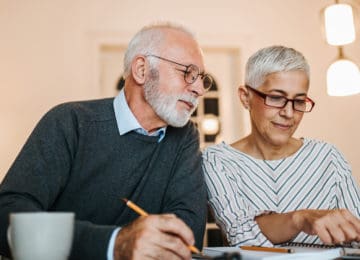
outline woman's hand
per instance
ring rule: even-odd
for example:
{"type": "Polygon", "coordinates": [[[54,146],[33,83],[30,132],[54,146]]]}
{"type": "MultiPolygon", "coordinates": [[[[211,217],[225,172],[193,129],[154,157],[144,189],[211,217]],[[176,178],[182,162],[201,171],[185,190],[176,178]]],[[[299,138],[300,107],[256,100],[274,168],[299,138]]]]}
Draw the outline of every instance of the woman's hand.
{"type": "Polygon", "coordinates": [[[295,226],[302,231],[308,234],[313,235],[318,235],[322,242],[326,244],[341,244],[345,242],[360,241],[360,219],[356,218],[349,210],[345,209],[337,209],[335,210],[303,210],[295,211],[293,215],[293,219],[295,226]]]}

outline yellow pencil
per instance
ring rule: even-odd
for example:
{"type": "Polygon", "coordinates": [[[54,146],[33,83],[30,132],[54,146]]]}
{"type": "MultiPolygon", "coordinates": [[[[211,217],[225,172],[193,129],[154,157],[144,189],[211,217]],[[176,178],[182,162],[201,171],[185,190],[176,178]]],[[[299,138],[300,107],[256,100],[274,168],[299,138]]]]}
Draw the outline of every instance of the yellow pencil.
{"type": "MultiPolygon", "coordinates": [[[[141,208],[131,201],[125,198],[122,198],[122,199],[126,204],[126,205],[137,213],[141,216],[148,216],[149,214],[141,208]]],[[[188,245],[188,247],[192,253],[198,254],[202,254],[201,253],[196,247],[192,245],[188,245]]]]}
{"type": "Polygon", "coordinates": [[[283,248],[271,247],[253,246],[240,246],[241,249],[245,250],[262,251],[270,252],[285,253],[293,253],[293,250],[288,248],[283,248]]]}
{"type": "Polygon", "coordinates": [[[126,203],[126,205],[137,213],[141,216],[148,216],[149,214],[141,208],[131,201],[125,198],[121,199],[126,203]]]}

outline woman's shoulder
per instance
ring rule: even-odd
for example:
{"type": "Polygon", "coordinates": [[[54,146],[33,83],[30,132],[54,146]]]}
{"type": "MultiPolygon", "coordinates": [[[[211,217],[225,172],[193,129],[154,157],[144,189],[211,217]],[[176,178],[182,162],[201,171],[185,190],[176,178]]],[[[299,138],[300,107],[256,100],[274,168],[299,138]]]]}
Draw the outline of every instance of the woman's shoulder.
{"type": "Polygon", "coordinates": [[[331,143],[322,140],[316,139],[303,139],[304,143],[304,149],[305,151],[309,151],[309,153],[319,153],[326,154],[328,158],[329,158],[334,162],[340,162],[345,164],[349,164],[346,161],[344,154],[337,148],[337,146],[331,143]]]}
{"type": "Polygon", "coordinates": [[[236,149],[231,145],[223,141],[222,142],[217,144],[211,145],[207,147],[203,150],[203,153],[204,155],[209,154],[207,155],[213,154],[229,156],[229,154],[237,154],[242,153],[236,149]]]}
{"type": "Polygon", "coordinates": [[[211,145],[207,147],[203,150],[203,154],[210,153],[216,153],[221,151],[225,149],[229,145],[227,144],[223,141],[223,142],[217,144],[211,145]]]}
{"type": "Polygon", "coordinates": [[[218,158],[224,156],[224,155],[228,156],[230,154],[228,153],[233,153],[233,148],[228,144],[223,141],[223,142],[213,145],[211,145],[207,147],[203,150],[203,157],[205,160],[209,160],[209,158],[218,158]]]}
{"type": "Polygon", "coordinates": [[[300,138],[303,140],[304,146],[312,149],[318,147],[323,147],[332,150],[339,150],[335,147],[336,146],[332,144],[323,140],[318,139],[306,138],[300,138]]]}
{"type": "Polygon", "coordinates": [[[205,148],[202,152],[202,157],[204,161],[212,161],[216,160],[216,156],[217,157],[223,153],[226,148],[227,144],[225,142],[221,142],[221,143],[213,145],[211,145],[205,148]]]}
{"type": "Polygon", "coordinates": [[[223,163],[227,163],[231,161],[238,161],[242,160],[245,155],[244,153],[238,150],[231,145],[224,142],[221,142],[221,143],[209,146],[203,150],[203,160],[204,162],[213,163],[217,163],[221,164],[223,163]]]}

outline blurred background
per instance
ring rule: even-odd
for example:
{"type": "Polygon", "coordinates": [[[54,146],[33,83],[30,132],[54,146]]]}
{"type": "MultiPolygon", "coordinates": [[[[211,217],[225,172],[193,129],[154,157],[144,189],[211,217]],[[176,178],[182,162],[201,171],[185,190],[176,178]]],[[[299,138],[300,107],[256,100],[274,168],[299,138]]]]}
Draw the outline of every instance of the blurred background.
{"type": "MultiPolygon", "coordinates": [[[[130,39],[143,25],[160,20],[169,20],[184,24],[195,33],[204,50],[208,70],[217,83],[202,101],[194,118],[202,133],[202,147],[221,141],[232,142],[248,133],[249,123],[246,112],[241,107],[237,95],[237,87],[243,83],[244,65],[249,56],[262,47],[279,44],[295,48],[304,54],[311,67],[311,82],[309,96],[317,102],[314,110],[305,116],[295,136],[321,139],[335,144],[343,153],[352,166],[356,179],[360,184],[360,115],[360,94],[345,96],[330,96],[327,92],[326,72],[329,67],[338,57],[339,47],[328,44],[325,39],[323,9],[336,2],[328,0],[225,0],[221,1],[205,0],[149,0],[145,1],[117,0],[0,0],[0,159],[0,181],[5,174],[32,130],[44,113],[57,104],[68,101],[94,99],[117,95],[116,86],[122,73],[122,56],[130,39]]],[[[339,1],[353,6],[356,39],[342,48],[344,56],[360,65],[360,35],[359,30],[360,0],[339,1]]]]}

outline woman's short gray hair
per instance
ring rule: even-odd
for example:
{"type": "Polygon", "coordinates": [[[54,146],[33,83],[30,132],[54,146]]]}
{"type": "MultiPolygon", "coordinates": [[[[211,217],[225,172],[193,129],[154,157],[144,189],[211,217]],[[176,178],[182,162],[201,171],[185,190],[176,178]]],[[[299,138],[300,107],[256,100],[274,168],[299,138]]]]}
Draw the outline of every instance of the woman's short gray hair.
{"type": "MultiPolygon", "coordinates": [[[[159,48],[161,48],[161,44],[166,36],[166,32],[162,29],[172,29],[181,31],[187,34],[191,37],[195,39],[194,35],[187,29],[181,25],[169,22],[158,22],[144,27],[133,37],[128,45],[124,58],[124,71],[123,75],[125,79],[130,75],[131,71],[131,64],[136,55],[145,55],[154,54],[159,55],[159,48]]],[[[155,67],[158,61],[157,59],[152,59],[149,61],[151,69],[155,67]]]]}
{"type": "Polygon", "coordinates": [[[310,78],[309,66],[304,56],[299,52],[292,48],[281,46],[272,46],[261,49],[252,55],[248,60],[246,65],[245,78],[245,84],[251,87],[256,88],[262,85],[265,81],[266,77],[270,74],[278,72],[284,72],[289,71],[300,70],[304,72],[309,80],[310,78]]]}

